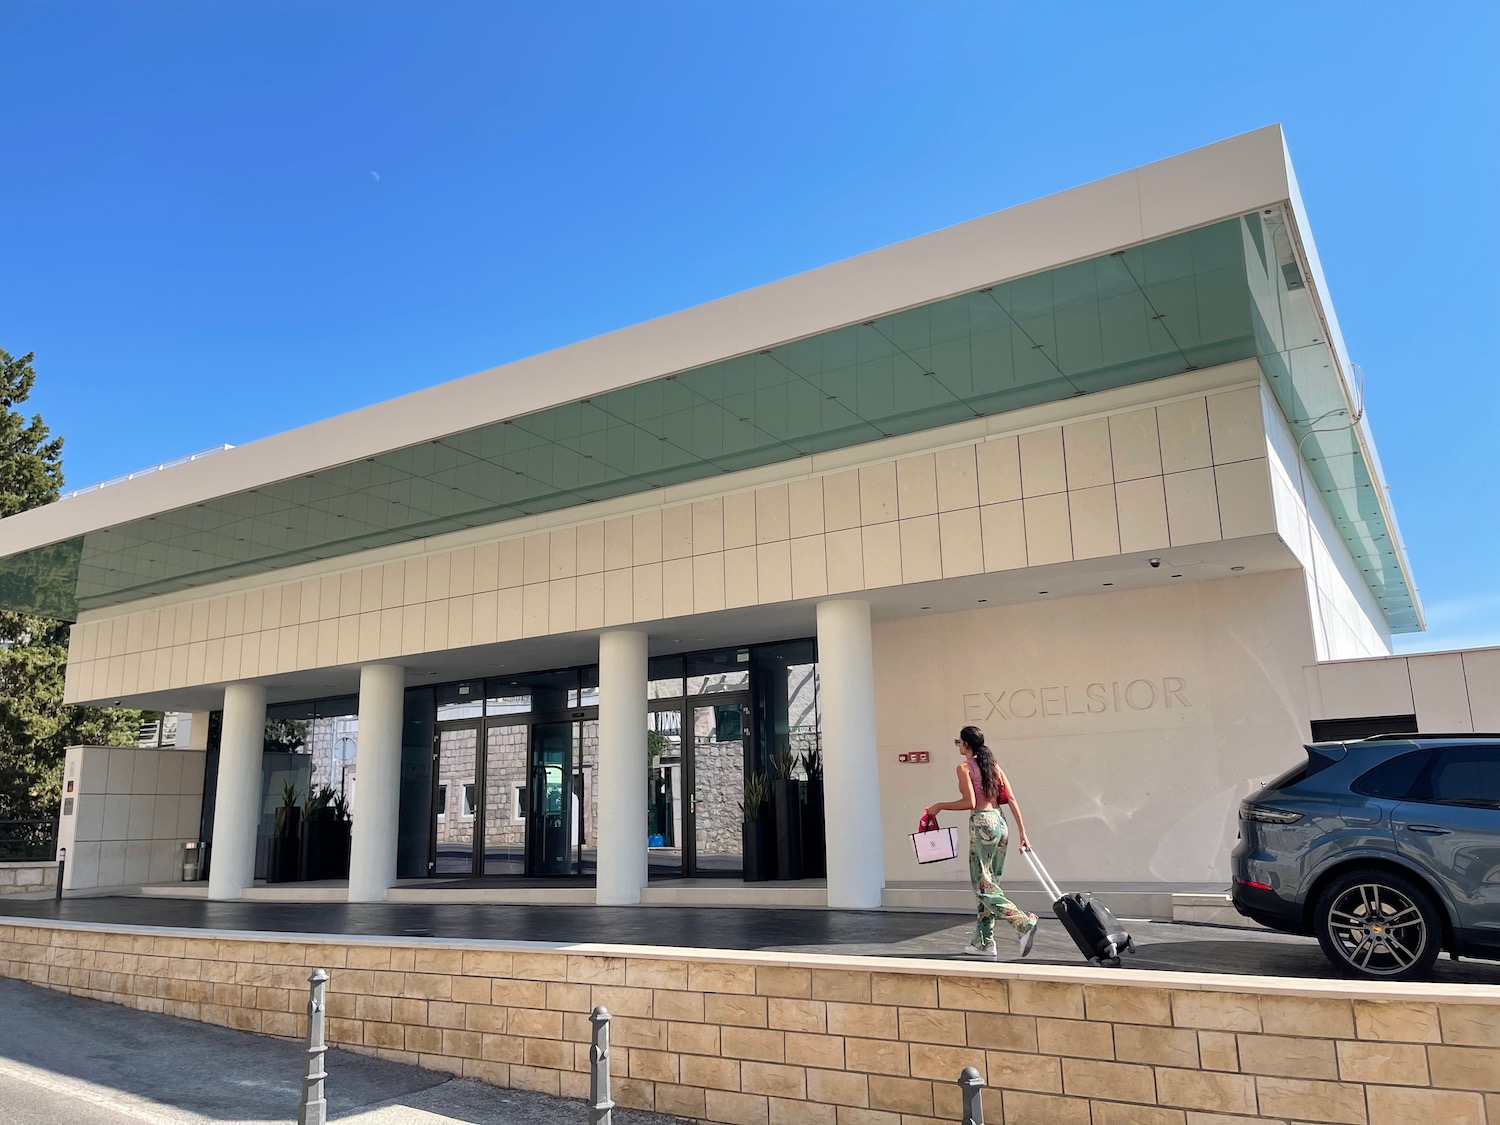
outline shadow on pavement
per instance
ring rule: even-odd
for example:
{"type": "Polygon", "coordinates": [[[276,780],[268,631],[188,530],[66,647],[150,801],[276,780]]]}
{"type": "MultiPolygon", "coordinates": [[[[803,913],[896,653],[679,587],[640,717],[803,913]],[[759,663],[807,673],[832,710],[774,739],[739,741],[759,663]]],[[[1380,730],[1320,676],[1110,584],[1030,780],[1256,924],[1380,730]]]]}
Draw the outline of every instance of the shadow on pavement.
{"type": "MultiPolygon", "coordinates": [[[[19,1104],[37,1107],[27,1119],[57,1125],[123,1121],[194,1125],[201,1122],[284,1123],[296,1119],[305,1057],[300,1043],[227,1029],[82,998],[0,978],[0,1121],[16,1123],[19,1104]]],[[[576,1125],[586,1113],[579,1102],[452,1079],[448,1075],[334,1049],[328,1053],[328,1119],[356,1125],[444,1125],[576,1125]]],[[[618,1125],[673,1125],[675,1117],[616,1110],[618,1125]]]]}

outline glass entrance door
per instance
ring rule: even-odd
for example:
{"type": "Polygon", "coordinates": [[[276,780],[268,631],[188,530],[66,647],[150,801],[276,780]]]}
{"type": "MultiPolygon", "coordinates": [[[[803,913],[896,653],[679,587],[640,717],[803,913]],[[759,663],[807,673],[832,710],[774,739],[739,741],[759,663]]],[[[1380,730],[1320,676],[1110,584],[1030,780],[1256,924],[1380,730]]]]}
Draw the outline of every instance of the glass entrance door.
{"type": "Polygon", "coordinates": [[[433,817],[434,821],[432,870],[439,875],[471,875],[479,873],[475,845],[479,779],[476,771],[479,764],[480,722],[476,721],[445,724],[439,728],[436,744],[434,770],[437,782],[433,789],[433,817]]]}
{"type": "Polygon", "coordinates": [[[684,857],[687,851],[684,835],[686,807],[683,797],[686,770],[682,739],[683,706],[680,700],[674,700],[669,704],[653,703],[647,717],[648,793],[647,833],[648,837],[648,873],[654,877],[679,877],[685,874],[684,857]]]}
{"type": "Polygon", "coordinates": [[[531,729],[530,775],[527,787],[526,874],[532,876],[565,876],[571,874],[578,821],[576,813],[574,766],[575,722],[571,720],[537,722],[531,729]]]}
{"type": "Polygon", "coordinates": [[[524,875],[527,817],[521,799],[527,788],[528,762],[531,727],[523,722],[499,722],[492,720],[485,727],[483,779],[482,875],[524,875]]]}
{"type": "Polygon", "coordinates": [[[749,711],[747,699],[728,698],[707,703],[690,702],[688,707],[689,725],[692,741],[692,753],[689,766],[692,792],[692,847],[686,874],[719,878],[739,877],[743,872],[742,847],[742,816],[739,804],[743,801],[749,711]]]}

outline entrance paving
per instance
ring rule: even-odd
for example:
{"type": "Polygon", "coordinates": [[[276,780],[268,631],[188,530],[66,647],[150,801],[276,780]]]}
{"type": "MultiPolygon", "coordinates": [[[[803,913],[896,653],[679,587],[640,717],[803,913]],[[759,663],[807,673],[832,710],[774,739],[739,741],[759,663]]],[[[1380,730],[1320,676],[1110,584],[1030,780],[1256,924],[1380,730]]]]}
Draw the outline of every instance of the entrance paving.
{"type": "MultiPolygon", "coordinates": [[[[101,924],[232,931],[563,943],[602,943],[689,948],[965,960],[958,952],[971,935],[969,919],[954,914],[732,907],[455,904],[382,904],[226,902],[122,896],[0,903],[0,919],[52,919],[101,924]]],[[[1251,927],[1129,921],[1139,952],[1124,959],[1127,969],[1331,978],[1337,975],[1313,940],[1251,927]]],[[[1029,964],[1078,965],[1081,959],[1059,923],[1045,917],[1029,964]]],[[[1431,979],[1443,983],[1500,986],[1500,963],[1443,960],[1436,965],[1431,979]]],[[[1016,956],[1005,933],[999,935],[1002,961],[1016,956]]]]}
{"type": "MultiPolygon", "coordinates": [[[[238,1125],[280,1125],[295,1120],[305,1059],[303,1044],[135,1010],[0,978],[0,1120],[9,1125],[201,1125],[208,1122],[234,1122],[238,1125]]],[[[328,1120],[354,1125],[579,1125],[588,1120],[585,1103],[450,1078],[444,1074],[335,1049],[328,1054],[328,1120]]],[[[686,1125],[675,1117],[616,1109],[616,1125],[686,1125]]]]}

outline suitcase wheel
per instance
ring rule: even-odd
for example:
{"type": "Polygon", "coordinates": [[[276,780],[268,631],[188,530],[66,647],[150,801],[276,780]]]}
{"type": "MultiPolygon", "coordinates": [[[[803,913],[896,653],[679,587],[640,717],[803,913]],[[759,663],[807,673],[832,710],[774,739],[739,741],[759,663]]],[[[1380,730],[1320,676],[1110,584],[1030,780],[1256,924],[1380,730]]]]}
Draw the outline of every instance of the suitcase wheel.
{"type": "Polygon", "coordinates": [[[1123,965],[1121,958],[1117,956],[1112,956],[1108,957],[1097,957],[1089,959],[1089,963],[1099,967],[1110,968],[1119,968],[1123,965]]]}
{"type": "Polygon", "coordinates": [[[1115,942],[1111,941],[1106,946],[1102,956],[1101,960],[1113,959],[1118,960],[1118,948],[1115,942]]]}
{"type": "Polygon", "coordinates": [[[1137,951],[1132,937],[1128,937],[1126,943],[1125,950],[1133,954],[1137,951]]]}

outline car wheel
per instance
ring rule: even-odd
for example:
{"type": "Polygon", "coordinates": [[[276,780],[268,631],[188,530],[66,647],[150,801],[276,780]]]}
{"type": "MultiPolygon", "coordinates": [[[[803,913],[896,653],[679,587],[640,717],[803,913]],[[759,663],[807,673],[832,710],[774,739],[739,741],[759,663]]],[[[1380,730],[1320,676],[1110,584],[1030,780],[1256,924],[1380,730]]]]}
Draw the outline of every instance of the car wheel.
{"type": "Polygon", "coordinates": [[[1343,975],[1370,979],[1406,980],[1425,979],[1440,954],[1442,933],[1438,911],[1427,891],[1413,879],[1386,870],[1364,869],[1341,874],[1324,889],[1316,904],[1314,917],[1315,933],[1326,956],[1343,975]]]}

